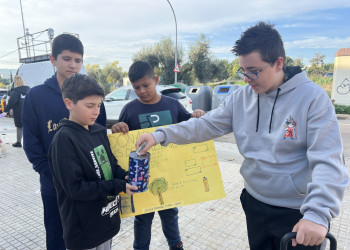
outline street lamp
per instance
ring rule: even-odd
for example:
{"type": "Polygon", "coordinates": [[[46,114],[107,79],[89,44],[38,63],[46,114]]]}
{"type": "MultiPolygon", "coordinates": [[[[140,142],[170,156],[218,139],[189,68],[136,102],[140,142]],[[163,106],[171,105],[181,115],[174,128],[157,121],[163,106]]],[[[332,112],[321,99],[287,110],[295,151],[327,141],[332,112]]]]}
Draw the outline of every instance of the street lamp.
{"type": "MultiPolygon", "coordinates": [[[[27,57],[29,57],[29,53],[27,43],[28,45],[27,40],[27,36],[25,27],[23,15],[22,4],[21,0],[20,1],[21,12],[22,18],[23,31],[24,33],[25,44],[27,55],[27,57]]],[[[29,33],[28,30],[27,33],[29,33]]]]}
{"type": "MultiPolygon", "coordinates": [[[[175,65],[174,70],[177,64],[177,23],[175,13],[173,8],[169,0],[166,1],[169,3],[169,4],[172,10],[174,16],[175,22],[175,65]]],[[[177,73],[175,70],[175,82],[174,82],[176,85],[177,81],[177,73]]]]}

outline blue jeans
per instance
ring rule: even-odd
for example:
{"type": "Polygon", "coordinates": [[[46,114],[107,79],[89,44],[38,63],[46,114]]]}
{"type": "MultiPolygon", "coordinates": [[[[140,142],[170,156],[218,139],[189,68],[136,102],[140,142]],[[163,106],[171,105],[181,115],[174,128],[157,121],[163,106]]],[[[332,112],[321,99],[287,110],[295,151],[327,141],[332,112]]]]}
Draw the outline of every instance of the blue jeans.
{"type": "Polygon", "coordinates": [[[65,244],[63,238],[63,230],[57,203],[57,196],[45,195],[42,194],[43,207],[44,211],[44,221],[46,233],[46,244],[47,250],[64,250],[66,249],[65,244]]]}
{"type": "MultiPolygon", "coordinates": [[[[151,237],[151,231],[152,223],[154,216],[154,212],[136,216],[135,215],[134,226],[134,242],[133,246],[135,250],[148,250],[150,245],[151,237]]],[[[162,225],[162,229],[165,236],[170,247],[177,245],[181,240],[178,224],[178,208],[173,208],[165,210],[158,211],[161,221],[162,225]]]]}

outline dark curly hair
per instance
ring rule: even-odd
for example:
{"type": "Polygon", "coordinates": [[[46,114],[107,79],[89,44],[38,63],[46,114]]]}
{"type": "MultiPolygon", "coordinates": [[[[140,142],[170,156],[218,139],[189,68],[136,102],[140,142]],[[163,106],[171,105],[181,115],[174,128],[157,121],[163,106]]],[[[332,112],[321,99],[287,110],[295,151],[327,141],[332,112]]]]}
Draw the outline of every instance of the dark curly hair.
{"type": "Polygon", "coordinates": [[[241,35],[240,39],[236,41],[232,51],[236,56],[246,55],[251,53],[255,51],[260,53],[262,60],[266,62],[271,64],[275,63],[278,58],[281,57],[285,60],[286,56],[282,39],[278,31],[275,29],[273,24],[268,24],[264,22],[260,22],[255,25],[249,28],[244,32],[241,35]]]}

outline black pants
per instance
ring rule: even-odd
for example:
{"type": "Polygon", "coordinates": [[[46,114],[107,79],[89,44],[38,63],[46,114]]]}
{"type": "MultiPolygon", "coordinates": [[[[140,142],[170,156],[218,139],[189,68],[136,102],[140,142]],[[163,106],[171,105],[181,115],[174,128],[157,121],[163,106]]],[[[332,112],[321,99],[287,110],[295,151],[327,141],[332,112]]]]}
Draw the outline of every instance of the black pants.
{"type": "MultiPolygon", "coordinates": [[[[250,250],[280,250],[280,240],[286,233],[291,232],[293,228],[302,217],[302,215],[299,210],[269,205],[257,200],[253,197],[244,189],[243,190],[240,199],[244,211],[246,216],[247,227],[250,250]]],[[[313,249],[316,250],[320,249],[320,246],[312,246],[306,247],[302,245],[298,245],[295,247],[291,247],[291,240],[288,246],[288,250],[309,250],[313,249]]]]}

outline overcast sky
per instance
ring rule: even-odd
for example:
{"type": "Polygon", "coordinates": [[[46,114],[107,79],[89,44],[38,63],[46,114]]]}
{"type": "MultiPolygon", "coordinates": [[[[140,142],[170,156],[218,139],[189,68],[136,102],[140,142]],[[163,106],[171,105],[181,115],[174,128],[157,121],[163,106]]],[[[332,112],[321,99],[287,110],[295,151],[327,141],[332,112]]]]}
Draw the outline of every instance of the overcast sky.
{"type": "MultiPolygon", "coordinates": [[[[285,43],[286,55],[294,58],[301,57],[306,65],[317,52],[326,55],[325,61],[334,63],[334,55],[339,48],[350,48],[350,0],[244,0],[170,0],[175,11],[178,31],[178,44],[183,46],[187,53],[190,44],[202,33],[210,39],[212,51],[216,57],[232,61],[235,57],[230,51],[235,42],[243,31],[260,20],[273,23],[280,32],[285,43]]],[[[87,0],[22,0],[25,26],[33,33],[50,28],[54,28],[55,36],[64,32],[78,33],[85,47],[84,64],[98,64],[102,66],[117,59],[125,72],[131,64],[133,55],[144,46],[149,46],[168,36],[175,41],[175,22],[170,6],[166,0],[101,0],[97,1],[87,0]]],[[[17,38],[23,35],[23,30],[20,5],[20,0],[0,0],[0,68],[15,68],[19,66],[17,52],[4,56],[17,49],[17,38]]]]}

